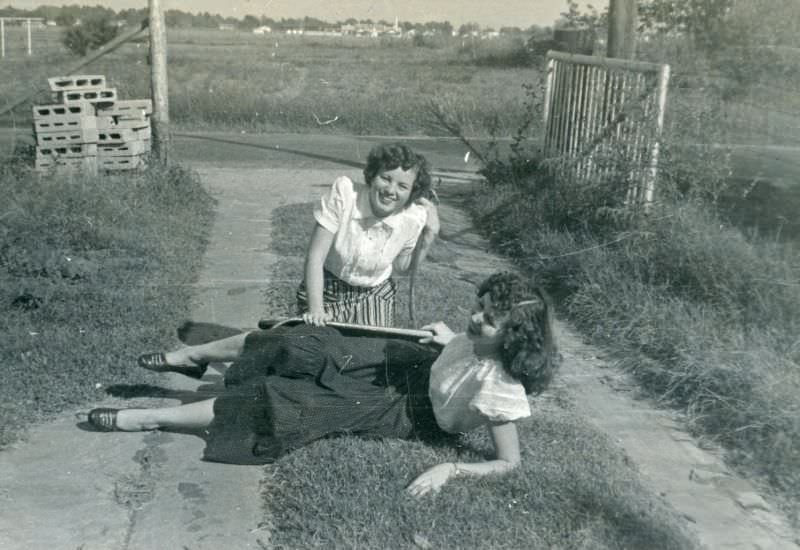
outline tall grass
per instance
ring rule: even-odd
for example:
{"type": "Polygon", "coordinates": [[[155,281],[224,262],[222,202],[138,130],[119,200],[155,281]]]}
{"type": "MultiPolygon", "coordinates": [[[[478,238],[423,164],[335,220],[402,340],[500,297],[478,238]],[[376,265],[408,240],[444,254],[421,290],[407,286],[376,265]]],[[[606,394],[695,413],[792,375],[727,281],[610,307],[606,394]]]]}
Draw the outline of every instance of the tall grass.
{"type": "Polygon", "coordinates": [[[655,397],[685,410],[698,433],[727,445],[736,461],[763,476],[799,503],[800,479],[796,468],[800,454],[800,349],[797,336],[800,332],[800,262],[793,243],[747,238],[700,195],[665,191],[646,216],[634,213],[622,204],[624,194],[598,183],[552,182],[543,170],[516,185],[489,184],[474,205],[475,214],[495,244],[552,289],[580,330],[615,351],[619,364],[633,373],[655,397]]]}
{"type": "Polygon", "coordinates": [[[0,185],[4,198],[0,213],[0,362],[3,366],[3,382],[0,386],[0,446],[12,442],[32,422],[74,406],[102,399],[111,384],[144,381],[147,375],[132,367],[137,351],[166,345],[165,336],[187,315],[190,287],[202,256],[212,214],[212,201],[192,174],[180,168],[154,169],[138,174],[104,175],[40,175],[30,171],[28,159],[18,155],[13,163],[0,166],[0,185]]]}

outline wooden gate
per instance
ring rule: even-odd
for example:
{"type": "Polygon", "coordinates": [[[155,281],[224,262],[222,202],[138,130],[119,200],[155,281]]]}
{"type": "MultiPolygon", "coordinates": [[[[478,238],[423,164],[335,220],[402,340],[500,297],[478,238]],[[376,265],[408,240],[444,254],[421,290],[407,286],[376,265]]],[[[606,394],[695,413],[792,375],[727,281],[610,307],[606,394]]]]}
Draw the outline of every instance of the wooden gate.
{"type": "Polygon", "coordinates": [[[581,181],[595,181],[611,177],[621,180],[628,186],[627,197],[629,203],[647,203],[652,201],[658,163],[659,141],[663,127],[670,67],[666,65],[572,54],[550,51],[547,55],[547,75],[544,108],[544,129],[543,153],[558,177],[566,177],[581,181]]]}

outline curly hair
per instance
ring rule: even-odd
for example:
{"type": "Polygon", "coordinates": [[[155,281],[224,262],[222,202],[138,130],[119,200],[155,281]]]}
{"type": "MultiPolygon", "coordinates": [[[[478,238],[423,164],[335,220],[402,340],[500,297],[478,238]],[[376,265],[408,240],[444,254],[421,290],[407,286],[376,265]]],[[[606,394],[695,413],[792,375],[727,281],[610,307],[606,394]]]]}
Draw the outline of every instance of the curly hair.
{"type": "Polygon", "coordinates": [[[551,306],[549,298],[543,289],[533,286],[518,274],[507,272],[493,274],[479,286],[478,295],[489,294],[495,313],[507,317],[503,325],[503,340],[502,357],[504,368],[517,380],[522,384],[528,394],[541,392],[548,386],[558,366],[559,357],[553,335],[551,306]]]}
{"type": "Polygon", "coordinates": [[[411,204],[419,198],[432,198],[432,191],[433,183],[429,171],[428,162],[424,156],[415,152],[409,147],[401,143],[380,144],[370,150],[363,173],[367,185],[371,185],[372,180],[380,173],[400,168],[405,171],[413,168],[416,169],[416,175],[411,193],[407,204],[411,204]]]}

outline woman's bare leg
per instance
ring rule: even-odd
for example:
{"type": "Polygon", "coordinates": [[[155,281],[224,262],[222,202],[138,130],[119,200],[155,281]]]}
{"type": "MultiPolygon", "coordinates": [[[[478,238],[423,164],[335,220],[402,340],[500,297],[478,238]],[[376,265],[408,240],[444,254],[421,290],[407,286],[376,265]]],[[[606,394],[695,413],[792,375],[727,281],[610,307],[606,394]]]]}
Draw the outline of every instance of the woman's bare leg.
{"type": "Polygon", "coordinates": [[[209,399],[184,405],[172,407],[149,409],[122,409],[117,414],[117,428],[124,431],[138,431],[165,428],[201,429],[208,426],[214,418],[213,406],[215,399],[209,399]]]}
{"type": "Polygon", "coordinates": [[[239,358],[244,348],[245,339],[248,333],[242,333],[226,338],[195,346],[189,346],[173,351],[165,353],[165,359],[169,365],[193,365],[212,362],[223,362],[234,361],[239,358]]]}

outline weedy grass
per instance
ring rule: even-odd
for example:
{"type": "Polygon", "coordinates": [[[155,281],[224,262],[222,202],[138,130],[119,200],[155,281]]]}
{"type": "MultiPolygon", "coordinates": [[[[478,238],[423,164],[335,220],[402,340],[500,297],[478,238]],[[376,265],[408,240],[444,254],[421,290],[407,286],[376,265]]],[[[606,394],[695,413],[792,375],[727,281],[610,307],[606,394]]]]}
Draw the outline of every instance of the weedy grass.
{"type": "Polygon", "coordinates": [[[685,411],[698,434],[728,447],[732,460],[761,475],[788,496],[790,510],[797,522],[800,487],[797,465],[800,458],[800,349],[797,335],[800,328],[800,266],[795,243],[752,237],[748,238],[707,201],[664,192],[647,215],[636,215],[619,203],[601,208],[580,201],[586,193],[602,198],[606,190],[584,183],[590,190],[572,189],[579,184],[563,182],[557,188],[547,184],[547,176],[539,172],[520,185],[489,185],[472,208],[491,240],[535,277],[550,287],[581,331],[615,352],[619,364],[633,373],[654,396],[685,411]]]}
{"type": "MultiPolygon", "coordinates": [[[[264,487],[265,523],[271,527],[270,544],[277,548],[384,548],[388,547],[453,548],[631,548],[680,549],[696,547],[696,543],[683,529],[684,521],[639,482],[637,473],[611,441],[562,404],[556,388],[553,394],[533,399],[534,417],[520,425],[523,462],[520,468],[507,477],[455,479],[437,495],[415,501],[404,492],[405,486],[426,468],[443,461],[481,461],[491,449],[487,434],[478,432],[444,441],[369,440],[346,436],[322,440],[298,450],[268,466],[264,487]]],[[[475,286],[422,265],[417,294],[419,324],[442,319],[456,330],[463,330],[467,309],[474,298],[475,286]]],[[[313,202],[277,208],[273,213],[273,247],[282,258],[277,273],[299,274],[311,226],[313,202]]],[[[398,319],[403,325],[408,281],[400,280],[398,319]]],[[[293,307],[285,289],[274,293],[276,310],[293,307]]],[[[437,258],[436,245],[428,258],[437,258]]],[[[287,284],[293,291],[297,282],[287,284]]]]}
{"type": "Polygon", "coordinates": [[[0,393],[0,446],[16,441],[26,425],[65,409],[103,399],[106,388],[113,384],[143,382],[148,375],[135,367],[135,356],[144,349],[162,349],[168,342],[164,339],[187,314],[191,287],[203,253],[212,216],[212,201],[193,174],[179,167],[149,170],[141,173],[98,176],[84,175],[40,175],[32,172],[23,154],[12,163],[0,166],[0,184],[4,198],[0,213],[0,359],[4,372],[0,393]]]}

